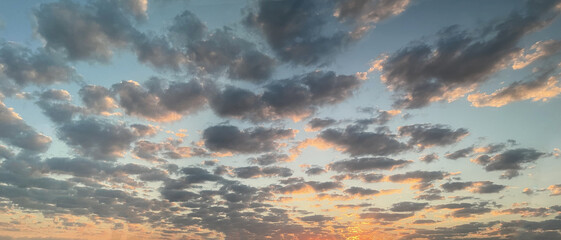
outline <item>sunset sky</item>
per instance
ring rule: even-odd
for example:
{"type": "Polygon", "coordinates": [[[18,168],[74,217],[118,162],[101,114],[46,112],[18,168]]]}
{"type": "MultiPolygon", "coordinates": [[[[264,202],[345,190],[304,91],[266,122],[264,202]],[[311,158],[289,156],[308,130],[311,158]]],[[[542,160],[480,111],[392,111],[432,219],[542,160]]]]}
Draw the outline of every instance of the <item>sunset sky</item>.
{"type": "Polygon", "coordinates": [[[150,1],[146,0],[28,1],[0,0],[0,240],[139,239],[284,239],[288,240],[335,239],[561,239],[561,0],[212,0],[150,1]]]}

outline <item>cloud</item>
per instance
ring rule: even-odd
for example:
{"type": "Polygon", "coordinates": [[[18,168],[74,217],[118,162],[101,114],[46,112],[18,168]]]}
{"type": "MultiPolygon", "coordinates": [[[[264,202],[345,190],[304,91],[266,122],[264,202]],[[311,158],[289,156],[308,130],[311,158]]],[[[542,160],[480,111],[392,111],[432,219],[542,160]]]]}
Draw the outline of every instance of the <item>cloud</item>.
{"type": "Polygon", "coordinates": [[[90,1],[87,6],[82,6],[76,3],[69,1],[60,1],[62,2],[45,3],[36,8],[33,13],[37,25],[35,30],[37,34],[45,40],[47,49],[60,50],[64,52],[70,60],[87,60],[108,61],[112,55],[112,49],[126,46],[136,32],[132,25],[123,12],[123,8],[115,1],[90,1]]]}
{"type": "Polygon", "coordinates": [[[248,90],[230,86],[219,92],[213,96],[210,102],[211,107],[219,116],[239,118],[257,122],[275,120],[283,118],[291,118],[298,121],[315,113],[318,107],[326,105],[333,105],[341,102],[350,97],[363,81],[352,75],[337,75],[331,71],[327,72],[317,71],[301,75],[297,75],[287,79],[276,80],[266,85],[263,94],[254,93],[248,90]]]}
{"type": "Polygon", "coordinates": [[[390,210],[394,212],[412,212],[419,211],[423,209],[427,206],[428,206],[428,203],[405,202],[404,202],[401,202],[393,204],[390,210]]]}
{"type": "Polygon", "coordinates": [[[401,174],[397,174],[389,176],[388,179],[392,182],[406,183],[410,182],[411,183],[417,183],[412,187],[416,189],[421,189],[421,190],[429,188],[433,185],[430,183],[436,180],[441,180],[451,175],[447,172],[439,171],[423,171],[417,170],[419,171],[414,171],[408,172],[401,174]]]}
{"type": "Polygon", "coordinates": [[[52,121],[57,124],[69,121],[75,116],[80,113],[84,112],[83,108],[71,104],[71,97],[69,93],[65,90],[58,90],[52,89],[41,93],[39,100],[35,103],[43,110],[43,113],[52,121]]]}
{"type": "Polygon", "coordinates": [[[469,134],[468,130],[464,128],[453,130],[448,127],[443,125],[421,124],[414,124],[416,125],[411,125],[399,127],[398,131],[400,136],[404,137],[405,136],[410,137],[408,144],[411,146],[417,146],[422,149],[435,146],[444,146],[456,143],[469,134]]]}
{"type": "Polygon", "coordinates": [[[383,170],[389,170],[403,167],[411,163],[412,161],[389,159],[391,158],[376,157],[378,158],[358,158],[340,161],[335,162],[328,165],[328,169],[338,172],[358,172],[362,171],[383,170]]]}
{"type": "Polygon", "coordinates": [[[260,165],[270,165],[275,163],[286,162],[291,161],[291,159],[288,155],[284,154],[270,153],[266,153],[268,154],[264,154],[257,157],[251,158],[248,159],[248,162],[260,165]]]}
{"type": "Polygon", "coordinates": [[[380,193],[380,191],[372,189],[363,188],[359,187],[351,187],[349,188],[344,190],[344,192],[350,195],[357,195],[362,197],[367,196],[376,195],[380,193]]]}
{"type": "Polygon", "coordinates": [[[551,192],[550,195],[551,196],[556,196],[561,195],[561,184],[556,184],[558,185],[551,185],[546,189],[549,190],[551,192]]]}
{"type": "Polygon", "coordinates": [[[505,151],[499,154],[493,156],[483,155],[471,160],[474,162],[485,166],[485,171],[505,171],[501,177],[501,178],[505,178],[510,179],[514,177],[519,176],[519,171],[525,168],[521,164],[532,163],[536,161],[541,157],[546,154],[530,148],[518,148],[505,151]]]}
{"type": "Polygon", "coordinates": [[[522,82],[518,81],[513,83],[506,87],[497,90],[491,94],[479,93],[470,94],[467,99],[476,107],[500,107],[514,102],[527,100],[538,101],[542,101],[544,102],[555,97],[561,93],[561,87],[556,77],[552,76],[543,75],[532,81],[522,82]]]}
{"type": "Polygon", "coordinates": [[[328,63],[334,55],[338,53],[349,45],[363,37],[373,24],[402,12],[409,4],[409,0],[391,1],[331,1],[327,2],[315,1],[302,2],[293,0],[287,1],[270,1],[262,0],[257,3],[256,9],[251,9],[245,18],[244,23],[251,29],[255,29],[262,34],[270,47],[282,61],[305,66],[328,63]]]}
{"type": "Polygon", "coordinates": [[[531,53],[524,53],[525,51],[523,49],[517,59],[514,60],[512,67],[515,70],[522,69],[536,61],[552,55],[555,54],[561,50],[561,41],[557,40],[549,40],[545,41],[539,41],[534,44],[530,47],[531,53]]]}
{"type": "Polygon", "coordinates": [[[47,51],[43,49],[36,50],[35,52],[22,46],[9,42],[0,41],[0,80],[3,82],[0,89],[1,95],[10,95],[19,89],[29,85],[33,85],[44,86],[59,83],[68,82],[80,79],[74,68],[70,66],[58,55],[47,51]],[[10,86],[9,80],[11,80],[12,86],[10,86]]]}
{"type": "Polygon", "coordinates": [[[307,169],[305,172],[308,176],[319,175],[327,172],[326,171],[326,170],[320,167],[314,167],[307,169]]]}
{"type": "Polygon", "coordinates": [[[335,119],[329,118],[323,118],[325,119],[317,118],[313,118],[308,122],[307,126],[310,131],[317,131],[327,127],[331,126],[337,122],[335,119]]]}
{"type": "Polygon", "coordinates": [[[505,68],[519,54],[520,50],[516,45],[525,35],[546,27],[559,12],[554,9],[558,2],[552,1],[528,1],[525,11],[514,12],[502,20],[492,22],[474,31],[465,31],[456,26],[445,28],[438,33],[436,42],[432,45],[422,41],[417,42],[392,54],[380,65],[382,73],[382,81],[387,87],[396,92],[398,99],[393,105],[402,108],[420,108],[426,106],[435,101],[453,101],[474,90],[477,86],[486,81],[495,73],[505,68]]]}
{"type": "Polygon", "coordinates": [[[367,132],[354,128],[352,125],[343,130],[339,129],[328,129],[321,132],[318,136],[318,138],[341,149],[342,151],[351,155],[351,156],[374,155],[390,155],[402,152],[408,149],[407,145],[396,140],[394,135],[384,133],[372,132],[367,132]]]}
{"type": "Polygon", "coordinates": [[[420,158],[421,161],[426,163],[430,163],[439,159],[439,157],[436,153],[433,153],[425,155],[420,158]]]}
{"type": "Polygon", "coordinates": [[[254,166],[247,166],[249,167],[244,167],[234,168],[233,171],[236,176],[236,177],[241,178],[247,179],[248,178],[257,178],[265,176],[266,177],[275,177],[273,176],[282,177],[288,177],[292,176],[292,170],[288,168],[280,167],[268,167],[262,168],[254,166]]]}
{"type": "Polygon", "coordinates": [[[171,121],[178,120],[183,115],[193,114],[202,108],[207,102],[206,98],[207,90],[204,84],[198,81],[194,80],[187,82],[168,82],[162,79],[153,78],[146,83],[148,89],[131,80],[115,84],[112,87],[113,92],[118,96],[119,105],[123,108],[127,114],[142,117],[152,121],[171,121]]]}
{"type": "MultiPolygon", "coordinates": [[[[216,30],[205,39],[188,43],[187,48],[187,55],[189,59],[189,63],[198,70],[208,73],[219,73],[227,69],[228,75],[231,79],[237,79],[257,83],[267,80],[272,74],[276,66],[275,60],[267,55],[257,50],[254,44],[236,36],[232,32],[229,28],[216,30]]],[[[181,31],[190,29],[177,29],[181,31]]]]}
{"type": "Polygon", "coordinates": [[[414,215],[414,213],[393,213],[373,212],[370,212],[366,213],[361,213],[360,216],[361,219],[375,219],[379,221],[387,221],[392,222],[411,217],[415,216],[414,215]]]}
{"type": "Polygon", "coordinates": [[[442,184],[441,187],[447,192],[454,192],[454,191],[467,189],[469,188],[471,192],[476,193],[497,193],[506,188],[506,186],[504,185],[494,184],[493,182],[489,181],[480,181],[476,182],[450,182],[442,184]]]}
{"type": "Polygon", "coordinates": [[[251,129],[239,130],[237,127],[228,125],[211,126],[203,131],[203,138],[205,147],[212,151],[219,152],[250,153],[254,153],[267,152],[276,150],[279,146],[278,140],[289,139],[293,138],[296,132],[291,129],[287,129],[267,128],[259,127],[251,129]]]}
{"type": "Polygon", "coordinates": [[[309,216],[301,217],[300,220],[307,222],[314,222],[321,223],[329,221],[331,221],[335,218],[331,217],[328,217],[323,215],[313,215],[309,216]]]}
{"type": "Polygon", "coordinates": [[[58,129],[58,135],[60,139],[76,150],[79,154],[101,160],[113,160],[124,155],[130,148],[130,144],[140,138],[149,135],[153,135],[154,131],[150,130],[150,127],[142,125],[131,125],[129,126],[95,118],[85,118],[77,120],[63,123],[58,129]]]}
{"type": "Polygon", "coordinates": [[[51,138],[35,131],[31,126],[27,125],[23,119],[11,108],[8,108],[4,103],[0,101],[0,139],[6,143],[23,149],[38,152],[45,152],[49,147],[52,141],[51,138]]]}
{"type": "Polygon", "coordinates": [[[467,157],[473,153],[474,153],[474,147],[468,147],[466,148],[460,149],[451,153],[445,154],[446,158],[454,160],[456,160],[460,158],[464,158],[467,157]]]}
{"type": "Polygon", "coordinates": [[[453,203],[438,205],[434,206],[433,208],[438,210],[443,209],[449,209],[453,210],[451,216],[455,218],[468,218],[474,215],[478,215],[485,214],[491,212],[491,208],[486,207],[490,202],[481,202],[479,203],[453,203]]]}
{"type": "Polygon", "coordinates": [[[79,90],[79,94],[83,103],[87,109],[95,113],[105,114],[109,114],[114,109],[118,108],[116,101],[112,96],[111,92],[106,88],[101,86],[93,85],[86,85],[79,90]]]}

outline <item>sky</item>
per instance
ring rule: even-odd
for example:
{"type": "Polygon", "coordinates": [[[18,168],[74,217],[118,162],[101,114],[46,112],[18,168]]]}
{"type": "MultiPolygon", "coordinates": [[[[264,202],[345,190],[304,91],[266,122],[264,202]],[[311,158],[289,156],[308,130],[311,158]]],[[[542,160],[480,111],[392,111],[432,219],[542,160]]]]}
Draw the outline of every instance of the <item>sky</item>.
{"type": "Polygon", "coordinates": [[[561,113],[561,0],[230,0],[150,1],[146,0],[26,1],[0,1],[0,240],[133,239],[279,239],[294,240],[331,239],[561,239],[561,113]]]}

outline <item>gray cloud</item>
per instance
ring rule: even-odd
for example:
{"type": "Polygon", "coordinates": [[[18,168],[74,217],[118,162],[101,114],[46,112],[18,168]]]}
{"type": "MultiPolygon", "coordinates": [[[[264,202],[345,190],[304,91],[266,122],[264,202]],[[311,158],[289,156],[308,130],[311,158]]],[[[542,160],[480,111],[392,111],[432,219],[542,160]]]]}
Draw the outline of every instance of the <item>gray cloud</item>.
{"type": "Polygon", "coordinates": [[[102,160],[113,160],[124,155],[125,152],[130,149],[130,144],[139,138],[148,135],[154,135],[154,130],[150,131],[143,125],[134,125],[128,126],[94,118],[85,118],[74,121],[66,122],[58,128],[58,135],[60,139],[76,150],[80,154],[102,160]]]}
{"type": "Polygon", "coordinates": [[[428,203],[405,202],[404,202],[401,202],[393,204],[390,210],[394,212],[412,212],[419,211],[423,209],[427,206],[428,206],[428,203]]]}
{"type": "Polygon", "coordinates": [[[101,86],[93,85],[86,85],[79,90],[79,94],[83,103],[87,109],[96,113],[104,113],[104,112],[108,113],[114,109],[118,107],[115,100],[112,96],[111,92],[106,88],[101,86]]]}
{"type": "Polygon", "coordinates": [[[3,68],[0,68],[0,80],[2,84],[0,86],[0,94],[9,96],[27,85],[35,85],[44,86],[57,83],[68,82],[80,79],[75,70],[70,66],[58,55],[47,51],[43,49],[36,50],[35,52],[22,46],[7,42],[0,41],[0,64],[3,68]]]}
{"type": "Polygon", "coordinates": [[[476,193],[480,193],[484,194],[489,193],[497,193],[501,191],[507,187],[504,185],[494,184],[493,182],[489,181],[479,181],[477,182],[450,182],[442,184],[441,187],[447,192],[454,192],[454,191],[467,189],[469,188],[471,192],[476,193]]]}
{"type": "Polygon", "coordinates": [[[52,142],[51,138],[35,131],[31,126],[27,125],[23,119],[15,112],[10,108],[7,107],[4,103],[0,101],[0,139],[6,143],[27,150],[39,152],[43,152],[47,150],[52,142]]]}
{"type": "Polygon", "coordinates": [[[401,168],[411,163],[412,161],[389,159],[391,158],[376,157],[378,158],[358,158],[347,160],[340,161],[329,164],[328,168],[337,172],[357,172],[361,171],[384,170],[388,170],[396,168],[401,168]]]}
{"type": "Polygon", "coordinates": [[[334,144],[344,149],[344,152],[348,153],[352,156],[370,155],[388,155],[400,153],[408,149],[407,145],[396,140],[394,135],[390,135],[385,133],[369,132],[365,132],[355,128],[352,125],[343,130],[328,129],[321,132],[318,137],[326,142],[334,144]]]}
{"type": "Polygon", "coordinates": [[[486,155],[482,155],[473,160],[472,161],[485,166],[485,171],[505,171],[501,177],[501,178],[505,178],[510,179],[519,175],[519,170],[524,169],[523,164],[532,163],[536,161],[540,158],[546,154],[530,148],[516,148],[518,149],[513,149],[502,152],[493,156],[486,155]]]}
{"type": "Polygon", "coordinates": [[[471,91],[481,83],[487,81],[491,75],[504,68],[517,55],[520,50],[517,45],[521,38],[548,25],[558,14],[554,6],[559,2],[552,0],[548,1],[528,1],[525,12],[514,12],[501,21],[495,21],[471,32],[460,30],[458,26],[447,27],[439,32],[437,41],[432,45],[420,41],[394,53],[381,65],[383,82],[389,87],[394,90],[399,98],[395,103],[396,107],[415,108],[421,108],[435,101],[444,100],[452,101],[471,91]]]}
{"type": "Polygon", "coordinates": [[[234,168],[233,171],[236,176],[240,178],[256,178],[264,176],[267,177],[271,177],[275,176],[280,177],[288,177],[292,176],[292,170],[288,168],[280,167],[268,167],[262,168],[254,166],[250,166],[248,167],[244,167],[234,168]]]}
{"type": "Polygon", "coordinates": [[[204,130],[203,137],[205,143],[205,147],[212,151],[221,152],[250,153],[269,152],[277,149],[279,145],[277,141],[280,140],[293,138],[295,133],[293,129],[281,129],[271,128],[269,129],[260,127],[252,129],[247,129],[240,131],[236,126],[213,126],[204,130]]]}
{"type": "Polygon", "coordinates": [[[187,82],[169,82],[157,78],[153,78],[146,83],[148,89],[133,81],[125,81],[113,85],[112,89],[118,97],[119,105],[124,108],[127,114],[142,117],[152,121],[171,121],[179,119],[183,115],[191,114],[201,109],[206,103],[206,98],[207,90],[204,84],[198,81],[194,80],[187,82]]]}
{"type": "Polygon", "coordinates": [[[403,126],[399,128],[399,135],[403,137],[404,136],[410,137],[408,144],[412,146],[417,146],[421,148],[436,146],[444,146],[456,143],[469,134],[468,129],[461,128],[453,130],[446,126],[442,125],[420,124],[414,124],[416,125],[403,126]]]}
{"type": "Polygon", "coordinates": [[[317,131],[327,127],[331,126],[337,122],[335,119],[329,118],[323,118],[325,119],[318,118],[314,118],[310,120],[307,125],[309,129],[314,130],[312,131],[317,131]]]}

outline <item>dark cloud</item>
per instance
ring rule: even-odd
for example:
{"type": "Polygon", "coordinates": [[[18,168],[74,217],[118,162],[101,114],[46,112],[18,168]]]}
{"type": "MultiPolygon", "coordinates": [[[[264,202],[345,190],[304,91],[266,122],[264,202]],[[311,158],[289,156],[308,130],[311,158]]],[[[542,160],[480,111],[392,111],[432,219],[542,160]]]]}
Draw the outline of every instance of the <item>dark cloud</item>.
{"type": "Polygon", "coordinates": [[[420,158],[421,161],[426,163],[430,163],[439,159],[439,157],[436,153],[433,153],[425,155],[420,158]]]}
{"type": "Polygon", "coordinates": [[[134,29],[122,8],[117,1],[89,1],[86,7],[70,1],[59,1],[61,2],[45,3],[40,5],[33,13],[37,24],[36,33],[46,41],[46,48],[63,51],[71,60],[88,60],[92,59],[100,61],[108,61],[112,54],[112,49],[126,46],[136,33],[136,29],[134,29]]]}
{"type": "Polygon", "coordinates": [[[309,129],[313,131],[317,131],[330,126],[336,123],[337,122],[335,119],[329,118],[323,118],[325,119],[318,118],[314,118],[310,120],[307,125],[309,129]]]}
{"type": "Polygon", "coordinates": [[[514,12],[502,20],[489,23],[473,31],[465,31],[456,26],[451,26],[440,31],[434,44],[427,44],[425,40],[417,42],[392,54],[381,64],[382,74],[382,81],[390,88],[394,90],[399,98],[395,103],[396,107],[415,108],[420,108],[436,101],[452,101],[472,91],[496,72],[502,69],[521,52],[517,45],[524,36],[547,26],[559,12],[554,10],[558,2],[554,0],[548,1],[528,1],[525,11],[514,12]]]}
{"type": "Polygon", "coordinates": [[[390,135],[385,133],[371,132],[367,132],[354,128],[350,126],[343,130],[333,129],[328,129],[321,132],[318,136],[321,139],[327,142],[335,145],[343,149],[344,152],[348,153],[352,156],[371,155],[390,155],[402,152],[408,149],[407,145],[396,140],[394,135],[390,135]]]}
{"type": "Polygon", "coordinates": [[[23,119],[12,109],[7,107],[4,103],[0,101],[0,140],[1,140],[8,144],[27,150],[39,152],[43,152],[47,150],[52,142],[51,138],[35,131],[31,126],[27,125],[23,119]]]}
{"type": "Polygon", "coordinates": [[[285,154],[271,153],[266,153],[268,154],[264,154],[257,157],[251,158],[248,159],[248,162],[260,165],[270,165],[275,163],[286,162],[290,161],[291,160],[289,156],[285,154]]]}
{"type": "Polygon", "coordinates": [[[174,18],[172,26],[170,26],[169,31],[169,35],[173,42],[177,45],[186,45],[193,42],[201,40],[206,35],[207,28],[196,15],[186,9],[184,12],[178,15],[174,18]]]}
{"type": "Polygon", "coordinates": [[[476,193],[497,193],[504,189],[505,189],[505,185],[494,184],[493,182],[487,181],[481,181],[477,182],[450,182],[442,184],[441,187],[447,192],[454,192],[454,191],[467,189],[469,188],[471,192],[476,193]]]}
{"type": "Polygon", "coordinates": [[[236,36],[232,32],[230,28],[224,28],[217,30],[206,37],[208,38],[198,41],[191,42],[187,46],[187,54],[190,61],[197,70],[201,70],[207,73],[218,73],[227,69],[230,78],[244,80],[256,83],[266,80],[272,75],[276,64],[274,59],[257,50],[254,44],[236,36]]]}
{"type": "Polygon", "coordinates": [[[309,216],[301,217],[300,220],[307,222],[313,222],[322,223],[327,221],[331,221],[335,218],[322,215],[313,215],[309,216]]]}
{"type": "Polygon", "coordinates": [[[428,206],[428,203],[407,202],[406,202],[401,202],[393,204],[390,210],[394,212],[412,212],[419,211],[423,209],[428,206]]]}
{"type": "Polygon", "coordinates": [[[291,118],[297,120],[307,117],[316,112],[317,108],[326,105],[333,105],[341,102],[351,96],[361,83],[360,79],[352,75],[337,75],[332,71],[327,72],[317,71],[302,75],[298,75],[291,78],[274,81],[266,85],[263,93],[259,95],[248,90],[230,86],[219,92],[212,97],[210,104],[214,111],[220,116],[240,118],[250,120],[255,122],[271,120],[276,120],[282,118],[291,118]]]}
{"type": "Polygon", "coordinates": [[[250,166],[248,167],[244,167],[234,168],[233,171],[235,175],[239,178],[256,178],[264,176],[267,177],[272,177],[274,176],[279,177],[288,177],[292,176],[292,170],[288,168],[280,167],[268,167],[262,168],[254,166],[250,166]]]}
{"type": "Polygon", "coordinates": [[[72,67],[67,64],[61,57],[54,53],[49,52],[43,49],[36,50],[35,52],[22,46],[9,42],[0,41],[0,64],[2,67],[0,71],[0,98],[4,95],[8,96],[16,92],[20,89],[28,85],[34,85],[43,86],[75,80],[79,80],[80,78],[72,67]]]}
{"type": "Polygon", "coordinates": [[[524,82],[520,81],[515,82],[506,87],[497,90],[491,94],[481,93],[475,93],[468,96],[468,100],[476,107],[500,107],[513,102],[526,100],[539,101],[546,101],[551,98],[555,97],[561,93],[561,86],[558,81],[556,76],[551,76],[551,71],[539,75],[536,79],[524,82]]]}
{"type": "Polygon", "coordinates": [[[399,135],[403,137],[404,136],[410,137],[408,144],[411,146],[417,146],[422,149],[423,148],[435,146],[444,146],[456,143],[469,134],[468,129],[461,128],[453,130],[446,126],[442,125],[420,124],[413,125],[403,126],[399,128],[399,135]]]}
{"type": "Polygon", "coordinates": [[[171,121],[179,119],[183,115],[191,114],[201,109],[206,103],[206,98],[207,90],[202,82],[194,80],[187,82],[168,82],[162,79],[153,78],[146,83],[147,89],[134,81],[125,81],[113,85],[112,89],[118,97],[119,105],[123,108],[127,114],[142,117],[152,121],[171,121]]]}
{"type": "Polygon", "coordinates": [[[349,188],[344,190],[345,193],[352,195],[366,196],[375,195],[380,193],[380,191],[372,189],[363,188],[359,187],[351,187],[349,188]]]}
{"type": "Polygon", "coordinates": [[[482,155],[478,157],[473,161],[479,164],[484,165],[486,171],[505,171],[501,177],[501,178],[505,178],[510,179],[519,175],[518,171],[524,169],[523,164],[532,163],[536,161],[540,158],[546,154],[530,148],[518,148],[505,151],[499,154],[493,155],[495,156],[482,155]]]}
{"type": "Polygon", "coordinates": [[[130,144],[138,139],[147,135],[152,135],[155,133],[150,127],[142,125],[133,125],[129,126],[95,118],[84,118],[78,120],[63,123],[58,129],[58,135],[60,139],[76,150],[80,154],[102,160],[113,160],[124,155],[130,148],[130,144]]]}
{"type": "Polygon", "coordinates": [[[269,129],[260,127],[251,129],[239,130],[236,126],[221,125],[219,126],[213,126],[204,130],[203,135],[203,139],[207,148],[212,151],[219,152],[252,153],[267,152],[276,150],[279,146],[278,140],[289,139],[294,137],[295,133],[293,129],[283,129],[271,128],[269,129]]]}
{"type": "Polygon", "coordinates": [[[380,182],[383,180],[384,176],[383,174],[371,173],[363,173],[359,174],[350,174],[336,175],[331,178],[334,179],[338,181],[347,180],[358,179],[364,182],[369,183],[373,183],[380,182]]]}
{"type": "Polygon", "coordinates": [[[42,93],[39,99],[36,103],[43,111],[44,114],[55,123],[59,124],[65,122],[72,120],[73,117],[80,113],[83,113],[85,110],[80,107],[76,106],[70,103],[71,97],[69,93],[65,90],[56,90],[52,89],[46,91],[42,93]]]}
{"type": "Polygon", "coordinates": [[[474,147],[467,147],[445,155],[448,159],[456,160],[460,158],[464,158],[469,156],[470,155],[474,152],[474,147]]]}
{"type": "Polygon", "coordinates": [[[287,1],[270,1],[262,0],[257,3],[256,9],[252,9],[246,17],[244,23],[252,29],[257,29],[264,37],[271,48],[279,57],[283,61],[306,66],[318,64],[324,64],[330,62],[330,58],[344,49],[350,44],[358,40],[371,28],[373,24],[402,12],[409,3],[409,0],[397,1],[308,1],[304,2],[291,0],[287,1]]]}
{"type": "Polygon", "coordinates": [[[332,5],[332,2],[328,2],[320,3],[316,1],[308,1],[304,2],[290,0],[292,1],[259,1],[256,12],[251,12],[246,16],[245,24],[250,27],[258,29],[263,35],[272,49],[283,61],[292,62],[296,64],[307,65],[311,65],[325,62],[324,58],[326,58],[338,52],[351,41],[351,37],[341,30],[336,30],[331,36],[324,36],[320,34],[326,23],[325,18],[330,17],[329,7],[321,8],[319,7],[332,5]]]}
{"type": "Polygon", "coordinates": [[[331,170],[338,172],[357,172],[361,171],[384,170],[389,170],[397,168],[401,168],[411,163],[412,161],[389,159],[391,158],[376,157],[378,158],[358,158],[347,160],[340,161],[329,164],[328,167],[331,170]]]}
{"type": "Polygon", "coordinates": [[[308,169],[304,172],[309,176],[315,175],[319,175],[321,174],[326,173],[326,170],[320,167],[313,167],[308,169]]]}
{"type": "Polygon", "coordinates": [[[453,210],[451,216],[455,218],[466,218],[471,217],[474,215],[478,215],[485,214],[491,212],[492,208],[486,207],[491,203],[487,202],[481,202],[479,203],[453,203],[445,204],[434,206],[434,209],[449,209],[453,210]]]}

